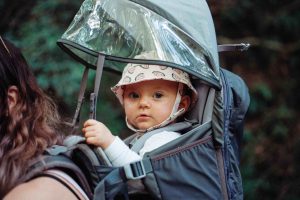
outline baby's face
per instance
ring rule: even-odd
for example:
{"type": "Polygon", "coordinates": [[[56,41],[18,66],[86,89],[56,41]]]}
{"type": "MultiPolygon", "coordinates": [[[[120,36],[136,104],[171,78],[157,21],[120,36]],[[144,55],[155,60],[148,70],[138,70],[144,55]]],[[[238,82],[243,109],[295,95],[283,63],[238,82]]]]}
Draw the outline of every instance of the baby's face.
{"type": "Polygon", "coordinates": [[[174,103],[176,98],[178,83],[177,82],[162,80],[152,80],[150,81],[145,81],[138,83],[127,85],[124,90],[124,105],[125,113],[128,119],[128,122],[137,129],[144,130],[159,124],[169,117],[173,108],[174,103]]]}

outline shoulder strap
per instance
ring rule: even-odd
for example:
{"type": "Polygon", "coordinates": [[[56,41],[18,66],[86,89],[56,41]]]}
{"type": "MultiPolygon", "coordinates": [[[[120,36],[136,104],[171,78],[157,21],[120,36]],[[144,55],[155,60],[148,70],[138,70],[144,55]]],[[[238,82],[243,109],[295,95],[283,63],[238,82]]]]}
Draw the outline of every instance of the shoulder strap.
{"type": "Polygon", "coordinates": [[[123,142],[128,146],[130,147],[128,148],[131,148],[135,141],[135,139],[139,137],[140,135],[140,133],[135,133],[131,135],[124,139],[123,142]]]}
{"type": "Polygon", "coordinates": [[[55,146],[57,147],[50,149],[52,150],[47,150],[50,154],[51,155],[56,155],[59,153],[66,152],[65,148],[66,150],[67,148],[71,149],[78,148],[87,153],[88,155],[92,150],[92,155],[89,156],[89,160],[94,160],[94,165],[101,165],[99,164],[106,166],[112,166],[112,165],[109,159],[102,149],[103,148],[87,145],[85,142],[86,139],[84,137],[76,135],[71,135],[73,136],[69,136],[64,140],[63,145],[65,146],[55,146]],[[97,158],[95,158],[96,155],[97,158]],[[100,160],[100,164],[99,162],[100,160]]]}
{"type": "Polygon", "coordinates": [[[28,171],[25,177],[24,176],[24,181],[27,181],[32,179],[35,177],[39,176],[45,172],[46,171],[52,169],[58,169],[65,172],[65,173],[69,173],[70,176],[74,178],[74,179],[80,186],[85,192],[87,196],[92,197],[92,191],[90,187],[89,183],[81,169],[69,158],[67,156],[59,155],[44,155],[44,156],[33,164],[28,171]]]}
{"type": "Polygon", "coordinates": [[[39,177],[43,177],[44,176],[52,178],[60,182],[61,183],[71,191],[78,199],[83,200],[89,200],[88,196],[85,193],[79,185],[67,174],[62,171],[53,169],[51,170],[49,170],[45,171],[39,175],[39,177]]]}
{"type": "Polygon", "coordinates": [[[185,121],[186,122],[181,122],[172,124],[165,127],[160,128],[146,133],[143,135],[138,139],[136,141],[132,146],[131,149],[132,150],[136,152],[139,152],[140,150],[144,145],[144,144],[148,138],[149,139],[152,136],[163,131],[180,131],[191,127],[193,125],[189,122],[185,121]]]}

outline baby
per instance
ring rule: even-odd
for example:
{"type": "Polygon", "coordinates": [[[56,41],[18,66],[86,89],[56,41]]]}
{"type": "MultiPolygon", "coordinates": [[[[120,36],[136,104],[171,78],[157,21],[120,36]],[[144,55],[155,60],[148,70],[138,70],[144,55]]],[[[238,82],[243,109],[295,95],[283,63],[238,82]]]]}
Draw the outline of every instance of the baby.
{"type": "MultiPolygon", "coordinates": [[[[188,74],[180,70],[174,68],[158,65],[136,64],[128,64],[124,69],[121,80],[111,89],[115,94],[124,108],[125,112],[127,125],[131,130],[143,134],[147,132],[167,125],[174,122],[189,109],[190,105],[194,103],[197,99],[197,93],[195,89],[192,85],[188,74]]],[[[82,130],[88,144],[91,144],[102,148],[111,162],[113,166],[122,166],[129,163],[137,161],[142,159],[144,153],[151,151],[181,136],[179,133],[166,131],[156,134],[147,139],[142,149],[137,154],[133,151],[118,137],[113,135],[107,127],[103,123],[90,119],[85,122],[82,130]]]]}

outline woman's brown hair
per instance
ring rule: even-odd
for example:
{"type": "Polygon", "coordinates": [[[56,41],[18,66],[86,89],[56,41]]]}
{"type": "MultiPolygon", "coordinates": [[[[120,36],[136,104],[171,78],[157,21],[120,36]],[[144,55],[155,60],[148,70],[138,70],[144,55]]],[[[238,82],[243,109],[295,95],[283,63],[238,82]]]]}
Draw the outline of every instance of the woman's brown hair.
{"type": "Polygon", "coordinates": [[[61,143],[61,137],[57,134],[60,121],[55,103],[43,92],[37,84],[36,80],[29,68],[27,63],[19,49],[15,47],[12,43],[0,37],[0,199],[12,189],[12,188],[21,183],[22,179],[29,167],[31,163],[41,155],[48,146],[61,143]],[[7,93],[10,86],[16,86],[18,90],[18,98],[15,106],[9,110],[7,93]]]}

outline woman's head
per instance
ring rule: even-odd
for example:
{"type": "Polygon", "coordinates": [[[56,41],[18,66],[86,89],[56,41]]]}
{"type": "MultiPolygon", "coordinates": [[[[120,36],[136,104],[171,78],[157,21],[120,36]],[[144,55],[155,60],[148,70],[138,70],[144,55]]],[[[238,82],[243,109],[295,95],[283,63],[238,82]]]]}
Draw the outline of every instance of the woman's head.
{"type": "Polygon", "coordinates": [[[0,80],[1,84],[0,85],[0,95],[1,109],[0,116],[3,117],[7,116],[8,108],[10,104],[10,99],[8,95],[9,88],[15,88],[18,95],[15,103],[22,104],[29,104],[35,101],[38,95],[42,95],[42,92],[38,86],[34,77],[27,64],[27,63],[19,49],[17,48],[11,43],[3,38],[0,37],[0,80]]]}
{"type": "Polygon", "coordinates": [[[56,143],[60,140],[56,132],[59,123],[59,119],[55,105],[50,98],[46,96],[37,84],[35,78],[29,68],[26,61],[18,48],[8,41],[0,37],[0,178],[0,196],[9,189],[18,183],[19,178],[23,175],[31,161],[38,156],[48,147],[56,143]]]}
{"type": "Polygon", "coordinates": [[[179,116],[183,114],[189,107],[189,105],[194,103],[197,99],[197,93],[192,85],[188,74],[180,70],[169,67],[157,65],[128,64],[123,71],[122,77],[118,84],[111,89],[116,95],[121,103],[124,107],[126,116],[126,121],[129,128],[135,131],[147,131],[164,126],[174,121],[179,116]],[[137,120],[135,115],[137,112],[144,116],[148,112],[150,113],[154,108],[159,109],[154,113],[157,113],[157,120],[153,120],[154,115],[142,117],[137,120]],[[148,111],[144,111],[140,109],[146,95],[149,95],[148,111]],[[160,109],[158,105],[164,101],[161,100],[165,100],[168,102],[168,106],[164,105],[160,109]],[[137,121],[148,121],[142,126],[141,127],[137,121]],[[172,98],[165,98],[169,97],[172,93],[172,98]],[[169,86],[173,86],[171,91],[169,86]],[[136,109],[132,109],[134,104],[136,109]],[[152,102],[150,100],[152,94],[152,102]],[[168,95],[161,95],[164,93],[168,95]],[[163,91],[169,91],[167,92],[161,92],[163,91]],[[160,98],[158,99],[158,94],[160,98]],[[147,126],[143,126],[147,124],[147,126]]]}

